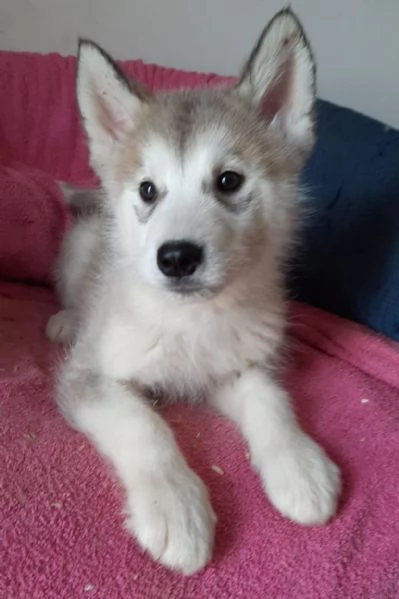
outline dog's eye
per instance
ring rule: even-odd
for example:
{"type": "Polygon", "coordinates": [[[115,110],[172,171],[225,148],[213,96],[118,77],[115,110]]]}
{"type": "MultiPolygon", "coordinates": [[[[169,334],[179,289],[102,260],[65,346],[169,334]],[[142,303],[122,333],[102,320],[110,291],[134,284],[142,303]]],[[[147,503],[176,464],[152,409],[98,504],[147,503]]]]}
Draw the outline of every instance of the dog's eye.
{"type": "Polygon", "coordinates": [[[146,203],[152,203],[156,200],[158,195],[158,191],[155,185],[152,181],[144,181],[140,184],[139,191],[142,200],[146,203]]]}
{"type": "Polygon", "coordinates": [[[217,191],[224,193],[233,193],[239,190],[242,185],[244,181],[244,177],[240,174],[236,172],[232,171],[225,171],[218,176],[216,180],[216,185],[217,191]]]}

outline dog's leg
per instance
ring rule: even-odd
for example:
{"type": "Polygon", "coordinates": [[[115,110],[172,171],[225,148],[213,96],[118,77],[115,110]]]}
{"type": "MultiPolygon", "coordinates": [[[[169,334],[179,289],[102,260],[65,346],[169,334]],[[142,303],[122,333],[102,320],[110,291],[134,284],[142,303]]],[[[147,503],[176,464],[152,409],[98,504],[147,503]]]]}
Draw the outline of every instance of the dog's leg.
{"type": "Polygon", "coordinates": [[[111,462],[125,487],[127,498],[127,527],[136,537],[142,547],[150,552],[153,557],[169,567],[190,575],[205,566],[211,556],[216,518],[213,512],[206,487],[199,478],[188,466],[177,445],[172,432],[163,419],[148,406],[139,394],[124,384],[69,365],[61,376],[59,402],[61,409],[73,425],[87,435],[99,450],[111,462]]]}
{"type": "Polygon", "coordinates": [[[265,489],[273,505],[285,516],[296,522],[307,525],[324,524],[335,514],[340,486],[340,478],[338,469],[319,446],[300,429],[290,405],[288,394],[260,369],[253,368],[243,373],[232,382],[219,390],[211,399],[212,404],[238,424],[249,445],[253,464],[259,472],[265,489]]]}

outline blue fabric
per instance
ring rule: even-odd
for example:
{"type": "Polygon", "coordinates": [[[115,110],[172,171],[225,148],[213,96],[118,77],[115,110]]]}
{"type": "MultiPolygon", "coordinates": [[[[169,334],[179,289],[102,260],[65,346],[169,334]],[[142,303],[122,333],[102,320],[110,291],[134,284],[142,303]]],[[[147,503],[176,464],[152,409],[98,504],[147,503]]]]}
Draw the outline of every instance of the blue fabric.
{"type": "Polygon", "coordinates": [[[383,124],[354,112],[323,101],[318,101],[318,141],[314,152],[304,172],[303,182],[310,193],[307,203],[308,208],[300,251],[291,274],[291,288],[297,298],[368,326],[399,341],[399,131],[387,128],[383,124]]]}

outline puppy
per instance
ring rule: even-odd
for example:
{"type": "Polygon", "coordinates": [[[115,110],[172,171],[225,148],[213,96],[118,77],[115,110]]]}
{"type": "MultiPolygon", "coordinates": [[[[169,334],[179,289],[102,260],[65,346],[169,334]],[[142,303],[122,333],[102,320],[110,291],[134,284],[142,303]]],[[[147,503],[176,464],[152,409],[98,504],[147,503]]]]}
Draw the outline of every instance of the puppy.
{"type": "Polygon", "coordinates": [[[58,267],[58,288],[64,309],[48,322],[48,336],[72,346],[70,354],[59,375],[58,404],[70,423],[85,434],[112,464],[126,492],[126,525],[142,547],[166,566],[189,575],[203,568],[211,557],[216,520],[205,485],[188,466],[168,425],[145,398],[154,393],[208,403],[237,424],[249,445],[253,464],[271,503],[284,516],[303,525],[322,525],[334,515],[340,488],[339,471],[322,449],[301,430],[293,413],[287,393],[278,382],[275,370],[284,335],[286,312],[281,269],[295,231],[298,196],[298,174],[314,143],[315,66],[309,44],[298,19],[290,10],[283,10],[267,25],[235,85],[226,88],[191,90],[156,94],[127,79],[110,57],[96,45],[83,39],[79,48],[77,96],[88,139],[92,166],[102,180],[103,193],[97,197],[64,189],[75,207],[82,197],[82,212],[64,243],[58,267]]]}

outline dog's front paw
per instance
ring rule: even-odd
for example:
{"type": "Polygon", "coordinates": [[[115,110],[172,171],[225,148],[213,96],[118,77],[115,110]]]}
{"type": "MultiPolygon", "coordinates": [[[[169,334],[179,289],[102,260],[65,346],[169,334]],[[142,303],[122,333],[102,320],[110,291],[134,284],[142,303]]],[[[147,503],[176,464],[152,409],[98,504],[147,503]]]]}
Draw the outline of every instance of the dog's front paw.
{"type": "Polygon", "coordinates": [[[273,505],[285,516],[294,521],[304,525],[318,525],[326,523],[335,513],[341,486],[339,470],[320,447],[306,435],[301,434],[295,442],[291,443],[274,454],[268,456],[267,460],[261,470],[261,475],[268,495],[273,505]]]}
{"type": "Polygon", "coordinates": [[[206,487],[196,474],[186,466],[180,466],[173,472],[145,475],[135,482],[128,497],[127,516],[126,525],[141,545],[145,549],[156,559],[168,567],[189,575],[203,568],[210,559],[212,552],[216,520],[206,487]]]}

